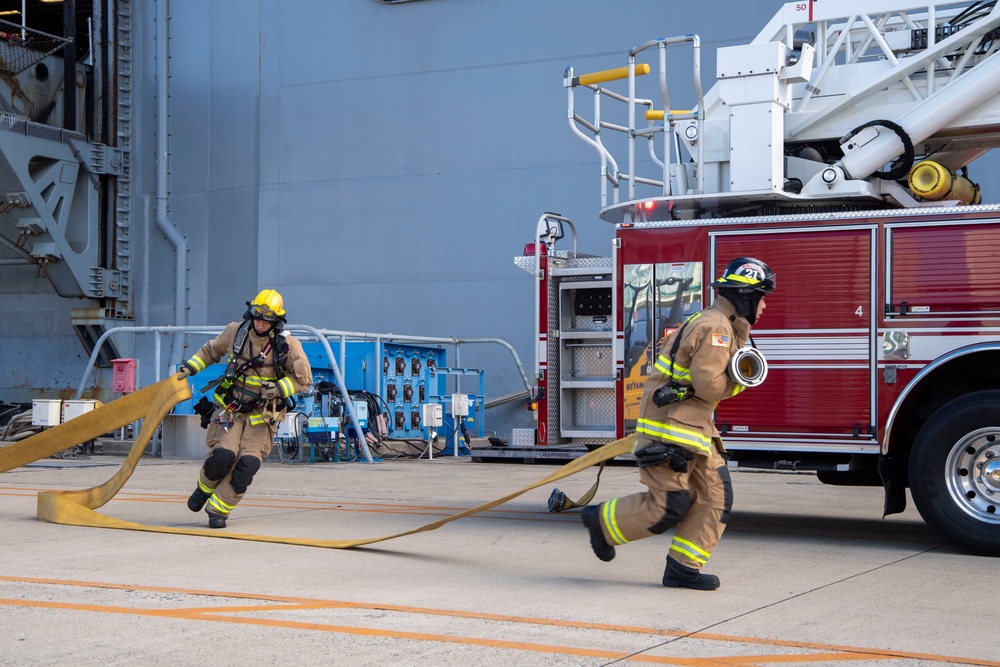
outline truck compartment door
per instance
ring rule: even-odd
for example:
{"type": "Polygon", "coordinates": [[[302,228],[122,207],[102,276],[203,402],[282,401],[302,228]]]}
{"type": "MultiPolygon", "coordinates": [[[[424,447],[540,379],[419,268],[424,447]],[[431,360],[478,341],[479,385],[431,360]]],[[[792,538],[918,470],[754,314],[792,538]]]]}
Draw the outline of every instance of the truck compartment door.
{"type": "Polygon", "coordinates": [[[716,276],[733,257],[750,256],[764,260],[777,274],[777,290],[766,299],[766,309],[751,335],[768,361],[769,373],[764,383],[720,404],[715,419],[731,447],[740,448],[739,439],[744,439],[756,449],[795,440],[798,450],[837,451],[856,443],[874,443],[873,328],[875,321],[875,292],[873,283],[874,227],[811,228],[791,231],[764,230],[713,233],[712,262],[716,276]]]}

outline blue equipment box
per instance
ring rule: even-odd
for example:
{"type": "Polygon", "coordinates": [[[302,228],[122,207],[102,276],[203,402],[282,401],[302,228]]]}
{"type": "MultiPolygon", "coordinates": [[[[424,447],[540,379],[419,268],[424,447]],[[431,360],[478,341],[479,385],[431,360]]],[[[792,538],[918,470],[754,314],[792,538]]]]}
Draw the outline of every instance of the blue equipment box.
{"type": "MultiPolygon", "coordinates": [[[[478,374],[480,383],[476,394],[469,394],[469,415],[460,418],[468,433],[481,437],[483,433],[484,391],[482,371],[447,368],[446,350],[439,346],[384,343],[379,346],[378,341],[331,341],[330,345],[355,407],[365,406],[357,411],[364,433],[373,427],[379,414],[384,414],[385,426],[389,438],[426,440],[430,435],[422,423],[422,404],[427,403],[443,404],[444,425],[438,429],[438,436],[450,436],[456,426],[450,408],[452,391],[448,387],[449,379],[478,374]],[[372,408],[377,406],[378,412],[373,415],[372,408]]],[[[350,423],[325,347],[319,341],[303,341],[302,345],[313,371],[314,388],[324,388],[324,393],[308,396],[296,396],[295,410],[313,418],[338,419],[342,422],[341,432],[347,437],[356,438],[355,428],[350,423]]],[[[205,395],[211,401],[214,388],[200,391],[224,373],[226,364],[220,361],[189,379],[193,398],[176,405],[174,414],[194,414],[193,406],[205,395]]],[[[331,438],[332,428],[316,429],[310,428],[304,431],[309,438],[331,438]]]]}

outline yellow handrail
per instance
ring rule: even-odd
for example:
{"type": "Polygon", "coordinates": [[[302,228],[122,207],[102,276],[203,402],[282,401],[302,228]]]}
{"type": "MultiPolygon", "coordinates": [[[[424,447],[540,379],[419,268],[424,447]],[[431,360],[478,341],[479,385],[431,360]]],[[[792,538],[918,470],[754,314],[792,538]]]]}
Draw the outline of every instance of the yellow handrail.
{"type": "MultiPolygon", "coordinates": [[[[645,116],[646,120],[663,120],[666,114],[664,110],[654,110],[645,110],[645,116]]],[[[691,114],[693,110],[670,110],[670,116],[691,114]]]]}
{"type": "MultiPolygon", "coordinates": [[[[586,86],[610,81],[628,78],[629,67],[622,67],[613,69],[584,74],[574,78],[573,84],[586,86]]],[[[647,75],[650,71],[650,65],[641,63],[635,65],[635,76],[647,75]]]]}

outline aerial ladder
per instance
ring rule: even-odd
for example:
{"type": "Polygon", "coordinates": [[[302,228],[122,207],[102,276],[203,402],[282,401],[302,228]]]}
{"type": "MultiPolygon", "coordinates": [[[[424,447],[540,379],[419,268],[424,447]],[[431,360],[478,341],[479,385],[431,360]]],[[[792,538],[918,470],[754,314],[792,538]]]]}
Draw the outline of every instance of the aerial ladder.
{"type": "Polygon", "coordinates": [[[970,163],[1000,143],[1000,58],[994,57],[1000,42],[1000,11],[995,2],[930,4],[899,0],[824,2],[808,1],[786,3],[751,43],[718,49],[716,85],[703,95],[700,80],[700,39],[694,35],[650,40],[630,50],[625,68],[576,77],[571,68],[565,74],[571,130],[599,151],[601,163],[602,218],[610,222],[711,217],[734,214],[801,209],[841,210],[951,205],[978,201],[978,191],[964,174],[970,163]],[[667,84],[668,47],[689,46],[693,63],[693,109],[673,110],[667,84]],[[659,94],[640,97],[637,80],[653,68],[637,61],[648,53],[657,55],[659,94]],[[587,120],[576,111],[576,94],[583,89],[593,90],[595,117],[587,120]],[[624,120],[609,121],[605,101],[625,104],[624,120]],[[628,95],[621,95],[600,85],[616,78],[628,79],[628,95]],[[624,148],[607,139],[612,131],[624,137],[624,148]],[[952,187],[925,184],[934,175],[952,187]],[[923,161],[935,165],[912,169],[923,161]]]}

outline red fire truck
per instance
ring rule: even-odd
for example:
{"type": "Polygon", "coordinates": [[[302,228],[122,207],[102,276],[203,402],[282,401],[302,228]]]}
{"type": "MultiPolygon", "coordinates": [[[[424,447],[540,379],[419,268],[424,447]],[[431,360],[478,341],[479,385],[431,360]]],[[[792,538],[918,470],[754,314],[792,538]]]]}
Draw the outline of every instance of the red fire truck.
{"type": "Polygon", "coordinates": [[[703,95],[700,83],[700,44],[697,35],[651,40],[632,49],[623,68],[565,77],[570,128],[599,154],[600,217],[616,230],[608,257],[578,253],[575,225],[563,216],[547,212],[538,220],[533,249],[514,261],[537,278],[536,419],[534,448],[591,445],[622,437],[633,429],[642,385],[653,361],[658,340],[714,298],[708,285],[734,257],[751,256],[765,260],[778,274],[778,286],[753,334],[760,360],[746,383],[759,385],[720,405],[715,417],[735,467],[815,471],[823,483],[885,486],[885,515],[904,510],[907,486],[923,518],[956,545],[975,554],[1000,554],[1000,206],[979,204],[979,188],[969,178],[968,165],[1000,141],[1000,8],[996,4],[842,0],[786,3],[751,44],[718,49],[716,85],[703,95]],[[693,68],[692,109],[674,110],[670,105],[668,50],[693,68]],[[585,119],[576,109],[577,97],[591,94],[594,115],[585,119]]]}

